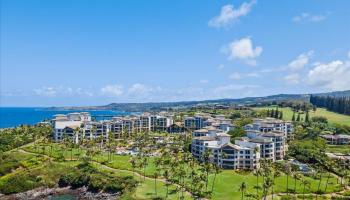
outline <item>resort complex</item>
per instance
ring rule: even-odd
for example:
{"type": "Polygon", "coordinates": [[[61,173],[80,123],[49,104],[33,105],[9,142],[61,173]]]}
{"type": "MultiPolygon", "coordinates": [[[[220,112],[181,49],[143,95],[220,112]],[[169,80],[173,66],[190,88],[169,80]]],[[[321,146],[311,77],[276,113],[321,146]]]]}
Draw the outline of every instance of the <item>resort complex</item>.
{"type": "Polygon", "coordinates": [[[247,125],[246,133],[246,137],[237,138],[233,138],[234,143],[231,143],[231,136],[227,134],[227,130],[223,130],[212,126],[208,126],[198,130],[195,130],[192,135],[193,137],[191,148],[192,153],[197,159],[202,160],[206,152],[209,151],[212,156],[210,161],[224,168],[239,169],[255,169],[259,167],[259,160],[264,159],[273,161],[283,160],[287,149],[286,138],[288,131],[292,130],[293,126],[288,123],[288,130],[281,127],[287,123],[280,120],[272,124],[279,128],[278,129],[270,128],[267,130],[258,125],[257,121],[267,121],[271,123],[272,119],[269,118],[265,119],[254,119],[254,125],[247,125]],[[256,127],[257,130],[249,128],[247,127],[256,127]]]}
{"type": "Polygon", "coordinates": [[[53,120],[54,136],[55,141],[59,141],[66,137],[76,143],[83,138],[88,139],[95,139],[100,138],[106,140],[110,137],[117,138],[121,138],[126,135],[129,136],[135,133],[155,131],[166,132],[173,123],[173,115],[163,112],[159,113],[156,115],[145,113],[141,115],[128,116],[124,117],[114,117],[110,120],[104,120],[98,121],[92,120],[91,115],[85,112],[80,113],[70,113],[66,115],[55,115],[53,120]]]}
{"type": "Polygon", "coordinates": [[[79,143],[83,138],[87,140],[98,139],[105,141],[109,140],[110,138],[117,139],[128,137],[136,133],[162,132],[175,133],[179,133],[179,131],[173,131],[175,126],[180,130],[184,130],[179,134],[185,134],[189,133],[192,135],[191,152],[196,159],[203,161],[206,153],[210,153],[209,161],[223,168],[230,169],[254,169],[258,168],[260,159],[275,161],[283,160],[285,156],[287,147],[286,140],[290,137],[293,130],[293,126],[291,122],[270,118],[258,119],[253,119],[253,123],[243,126],[247,136],[237,138],[233,138],[227,133],[235,129],[231,119],[227,119],[224,115],[212,115],[205,113],[199,113],[192,117],[185,116],[182,122],[174,123],[174,113],[160,112],[155,114],[145,113],[138,115],[113,117],[111,120],[93,121],[89,113],[83,112],[81,113],[70,113],[66,115],[56,115],[52,121],[55,141],[60,141],[65,138],[75,143],[79,143]]]}

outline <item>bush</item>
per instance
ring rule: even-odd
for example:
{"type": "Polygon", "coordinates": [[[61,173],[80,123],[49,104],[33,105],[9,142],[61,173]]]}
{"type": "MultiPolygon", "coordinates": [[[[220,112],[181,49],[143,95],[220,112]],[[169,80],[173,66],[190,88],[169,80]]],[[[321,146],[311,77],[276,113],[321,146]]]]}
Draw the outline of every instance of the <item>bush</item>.
{"type": "Polygon", "coordinates": [[[42,185],[41,179],[36,179],[38,178],[34,175],[22,173],[16,173],[16,174],[6,177],[6,179],[2,179],[2,182],[0,182],[0,193],[6,194],[10,194],[17,193],[33,189],[42,185]]]}
{"type": "Polygon", "coordinates": [[[59,186],[61,187],[70,186],[76,188],[84,186],[88,187],[88,190],[95,192],[103,191],[113,193],[122,192],[125,190],[131,190],[137,185],[137,181],[131,176],[121,177],[113,177],[108,174],[103,173],[98,171],[92,166],[88,163],[83,163],[78,165],[77,170],[61,176],[59,180],[59,186]]]}

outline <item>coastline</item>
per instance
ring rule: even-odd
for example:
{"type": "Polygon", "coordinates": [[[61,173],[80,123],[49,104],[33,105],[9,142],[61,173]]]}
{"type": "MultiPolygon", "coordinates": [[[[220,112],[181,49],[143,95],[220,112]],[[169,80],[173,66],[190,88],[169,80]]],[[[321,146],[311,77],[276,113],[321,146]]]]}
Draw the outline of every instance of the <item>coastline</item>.
{"type": "Polygon", "coordinates": [[[100,200],[113,200],[117,199],[120,195],[120,193],[102,193],[104,192],[94,193],[87,190],[87,187],[84,187],[73,189],[70,187],[57,187],[51,188],[43,187],[39,187],[28,191],[14,194],[6,195],[0,194],[0,200],[38,200],[36,199],[49,200],[54,199],[66,195],[70,196],[75,199],[84,200],[89,200],[93,199],[100,200]]]}

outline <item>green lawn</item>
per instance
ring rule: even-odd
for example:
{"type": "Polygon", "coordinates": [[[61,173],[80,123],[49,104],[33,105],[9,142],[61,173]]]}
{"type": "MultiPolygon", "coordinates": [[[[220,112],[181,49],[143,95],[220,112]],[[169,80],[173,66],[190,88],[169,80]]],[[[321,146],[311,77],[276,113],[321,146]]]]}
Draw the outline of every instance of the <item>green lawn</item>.
{"type": "Polygon", "coordinates": [[[334,153],[338,153],[349,154],[350,152],[350,145],[327,145],[326,153],[327,152],[334,153]]]}
{"type": "MultiPolygon", "coordinates": [[[[213,199],[227,200],[232,199],[239,199],[241,192],[239,191],[239,187],[242,182],[246,182],[245,183],[247,187],[246,194],[248,193],[252,194],[256,194],[256,188],[255,190],[256,182],[256,177],[250,173],[246,174],[241,174],[236,172],[232,170],[225,170],[217,176],[216,181],[215,188],[213,194],[213,199]]],[[[277,178],[276,177],[274,189],[275,193],[282,192],[286,192],[286,187],[287,177],[284,175],[277,178]]],[[[337,179],[333,177],[329,179],[329,184],[327,189],[327,193],[334,191],[339,191],[340,189],[339,184],[337,184],[337,179]]],[[[303,177],[307,180],[311,182],[311,191],[316,193],[319,181],[308,177],[303,177]]],[[[296,189],[297,193],[302,193],[302,189],[301,180],[297,180],[296,185],[296,189]]],[[[289,190],[294,190],[294,179],[289,176],[289,187],[288,185],[289,190]]],[[[326,183],[326,177],[321,182],[321,190],[324,191],[326,183]]],[[[262,177],[259,177],[259,185],[262,186],[262,177]]],[[[310,193],[310,190],[307,190],[306,193],[310,193]]],[[[211,176],[211,181],[212,183],[213,176],[211,176]]],[[[259,193],[263,192],[260,189],[259,193]]]]}
{"type": "MultiPolygon", "coordinates": [[[[241,194],[239,191],[239,187],[242,182],[245,182],[247,186],[247,193],[256,194],[256,189],[253,188],[256,186],[256,177],[251,173],[239,173],[232,170],[225,170],[217,175],[216,181],[214,187],[214,191],[212,195],[212,199],[228,199],[239,198],[241,194]]],[[[132,168],[129,162],[130,156],[121,156],[115,155],[112,160],[108,162],[107,155],[106,153],[102,153],[92,159],[112,168],[123,170],[129,170],[129,172],[125,171],[121,171],[121,173],[133,174],[131,173],[132,168]]],[[[132,195],[137,199],[149,199],[154,196],[154,181],[145,179],[147,180],[141,184],[132,195]]],[[[275,192],[286,192],[286,188],[287,176],[283,174],[276,179],[275,188],[275,192]]],[[[53,147],[52,156],[59,158],[62,153],[66,159],[70,159],[70,150],[67,150],[65,154],[62,146],[54,142],[53,147]]],[[[335,177],[330,177],[329,183],[326,193],[337,191],[341,189],[335,177]]],[[[42,147],[36,148],[32,146],[28,146],[24,148],[25,150],[40,153],[50,154],[49,148],[48,146],[44,152],[42,147]]],[[[311,190],[307,190],[307,192],[316,192],[319,182],[319,180],[308,177],[303,177],[311,182],[311,190]]],[[[152,177],[155,170],[153,162],[153,158],[150,158],[150,162],[146,169],[146,176],[152,177]]],[[[77,155],[85,154],[85,150],[81,150],[73,149],[73,159],[78,159],[77,155]]],[[[160,196],[165,196],[165,188],[164,183],[158,182],[160,196]]],[[[297,193],[302,193],[301,181],[297,179],[296,187],[297,193]]],[[[289,188],[290,190],[294,189],[294,180],[289,176],[289,188]]],[[[321,190],[325,190],[326,178],[323,178],[321,182],[321,190]]],[[[211,174],[208,188],[211,188],[214,175],[211,174]]],[[[188,188],[190,189],[191,179],[186,180],[188,188]]],[[[262,179],[260,176],[259,181],[259,185],[262,186],[262,179]]],[[[135,170],[143,174],[143,170],[137,169],[135,170]]],[[[173,194],[174,199],[177,199],[177,194],[173,194]]],[[[262,193],[261,189],[258,193],[262,193]]]]}
{"type": "MultiPolygon", "coordinates": [[[[327,118],[330,123],[336,123],[350,126],[350,116],[328,111],[325,109],[321,108],[317,108],[316,112],[311,111],[309,112],[310,118],[314,116],[322,116],[327,118]]],[[[290,107],[282,108],[277,108],[281,111],[283,111],[283,119],[286,120],[292,120],[293,112],[290,107]]],[[[277,107],[272,106],[270,107],[261,107],[253,108],[257,110],[270,109],[274,109],[277,107]]],[[[305,114],[301,114],[301,118],[305,119],[305,114]]]]}

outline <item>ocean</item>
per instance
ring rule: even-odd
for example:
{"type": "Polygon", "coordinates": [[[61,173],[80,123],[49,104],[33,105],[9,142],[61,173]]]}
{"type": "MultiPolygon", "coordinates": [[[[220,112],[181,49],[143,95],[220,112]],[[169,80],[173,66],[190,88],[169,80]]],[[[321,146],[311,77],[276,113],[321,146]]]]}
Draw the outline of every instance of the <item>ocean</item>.
{"type": "Polygon", "coordinates": [[[52,119],[53,115],[60,114],[65,114],[73,112],[88,112],[94,117],[98,120],[104,119],[108,119],[111,117],[104,117],[102,115],[115,116],[127,115],[131,113],[119,111],[105,110],[95,110],[91,111],[81,110],[50,110],[46,108],[12,107],[0,107],[0,128],[6,128],[18,126],[24,124],[33,125],[46,119],[52,119]]]}

